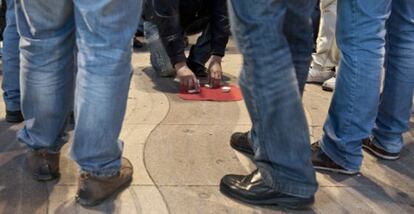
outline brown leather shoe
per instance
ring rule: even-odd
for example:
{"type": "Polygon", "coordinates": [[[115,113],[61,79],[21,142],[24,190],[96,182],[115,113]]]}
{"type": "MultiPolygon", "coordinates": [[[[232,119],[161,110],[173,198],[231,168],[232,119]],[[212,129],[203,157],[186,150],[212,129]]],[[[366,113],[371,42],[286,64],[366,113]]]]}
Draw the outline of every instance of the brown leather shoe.
{"type": "Polygon", "coordinates": [[[47,181],[55,179],[60,176],[59,169],[60,156],[60,152],[56,153],[51,153],[46,149],[42,149],[38,150],[32,150],[26,153],[26,159],[28,167],[34,179],[40,181],[47,181]]]}
{"type": "Polygon", "coordinates": [[[93,176],[89,173],[81,173],[79,178],[78,191],[76,197],[76,201],[80,204],[84,206],[94,206],[102,202],[111,196],[120,192],[128,186],[132,180],[133,167],[129,160],[125,158],[122,158],[121,168],[119,172],[115,175],[108,177],[101,177],[93,176]]]}

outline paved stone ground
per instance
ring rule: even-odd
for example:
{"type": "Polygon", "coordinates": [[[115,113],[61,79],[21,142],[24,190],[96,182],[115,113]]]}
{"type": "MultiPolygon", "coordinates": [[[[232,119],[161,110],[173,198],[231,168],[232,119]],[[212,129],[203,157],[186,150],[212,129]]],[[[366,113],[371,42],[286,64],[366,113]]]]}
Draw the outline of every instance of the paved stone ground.
{"type": "MultiPolygon", "coordinates": [[[[250,161],[230,148],[228,144],[229,136],[235,131],[244,131],[249,129],[250,121],[243,102],[233,102],[227,103],[182,101],[176,96],[177,85],[169,79],[158,79],[150,67],[148,53],[134,53],[133,62],[135,71],[130,89],[128,108],[121,136],[125,143],[125,155],[133,162],[135,169],[134,179],[131,187],[118,196],[95,208],[86,209],[75,204],[73,198],[76,191],[77,175],[77,166],[67,155],[71,141],[65,146],[61,160],[62,176],[59,181],[42,183],[33,181],[25,171],[24,156],[25,148],[15,140],[16,133],[23,124],[13,125],[4,122],[5,103],[0,102],[0,213],[131,213],[152,213],[156,214],[175,213],[277,213],[293,212],[275,207],[265,207],[259,208],[236,202],[225,197],[218,191],[219,178],[228,173],[249,173],[254,167],[250,161]]],[[[299,213],[414,213],[414,119],[413,127],[405,136],[407,144],[404,149],[400,160],[395,162],[379,161],[366,153],[361,175],[352,177],[317,173],[320,188],[316,196],[317,200],[312,210],[299,213]]],[[[322,91],[319,86],[308,85],[304,97],[304,103],[307,113],[313,140],[321,137],[322,127],[331,97],[331,93],[322,91]]],[[[241,63],[241,57],[231,43],[223,65],[229,82],[236,82],[241,63]]]]}

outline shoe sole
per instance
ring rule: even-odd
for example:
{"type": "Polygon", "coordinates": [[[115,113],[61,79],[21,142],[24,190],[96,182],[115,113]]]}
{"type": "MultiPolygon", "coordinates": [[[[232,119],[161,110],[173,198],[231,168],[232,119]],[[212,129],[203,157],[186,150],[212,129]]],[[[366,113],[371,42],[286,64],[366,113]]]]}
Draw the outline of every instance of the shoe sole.
{"type": "Polygon", "coordinates": [[[132,176],[129,180],[122,185],[115,191],[111,194],[104,198],[100,199],[96,201],[90,202],[83,200],[77,196],[75,198],[76,202],[83,206],[88,207],[92,207],[102,203],[103,202],[108,199],[119,194],[120,193],[130,186],[130,185],[132,181],[132,176]]]}
{"type": "Polygon", "coordinates": [[[312,81],[308,81],[305,83],[310,84],[316,84],[321,85],[325,82],[312,81]]]}
{"type": "Polygon", "coordinates": [[[235,147],[231,144],[231,147],[238,152],[244,155],[249,158],[253,158],[254,156],[253,152],[252,154],[251,151],[246,150],[235,147]]]}
{"type": "Polygon", "coordinates": [[[398,156],[387,156],[379,153],[374,150],[371,147],[363,145],[362,146],[364,150],[378,158],[385,160],[396,160],[400,158],[399,154],[398,156]]]}
{"type": "Polygon", "coordinates": [[[7,117],[6,115],[6,121],[9,123],[20,123],[24,121],[24,120],[19,118],[13,117],[7,117]]]}
{"type": "Polygon", "coordinates": [[[325,171],[338,173],[348,175],[355,175],[359,173],[357,170],[356,172],[344,170],[339,169],[335,169],[326,167],[318,166],[314,166],[314,169],[321,170],[325,171]]]}
{"type": "Polygon", "coordinates": [[[258,201],[256,200],[252,200],[240,197],[236,194],[232,194],[231,189],[226,186],[220,185],[220,192],[226,196],[232,199],[233,199],[249,204],[257,205],[262,206],[277,206],[293,210],[306,210],[310,208],[311,208],[314,203],[314,199],[309,199],[310,201],[306,203],[300,202],[294,202],[286,200],[280,199],[274,199],[262,200],[258,201]]]}
{"type": "Polygon", "coordinates": [[[327,91],[331,91],[329,92],[335,91],[333,89],[325,86],[322,86],[322,90],[327,91]]]}

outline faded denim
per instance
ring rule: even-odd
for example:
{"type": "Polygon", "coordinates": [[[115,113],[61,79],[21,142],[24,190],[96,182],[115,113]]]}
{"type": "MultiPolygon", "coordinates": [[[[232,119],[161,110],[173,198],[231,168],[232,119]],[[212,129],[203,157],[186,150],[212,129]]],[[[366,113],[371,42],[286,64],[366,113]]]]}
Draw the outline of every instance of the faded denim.
{"type": "Polygon", "coordinates": [[[341,57],[336,87],[327,119],[324,126],[324,134],[321,145],[324,152],[334,161],[341,166],[350,170],[359,170],[363,159],[362,150],[362,140],[373,135],[375,144],[389,152],[400,152],[403,145],[402,134],[408,129],[414,88],[414,1],[410,0],[338,0],[338,11],[337,42],[341,52],[341,57]],[[381,82],[381,72],[385,64],[385,79],[383,91],[380,98],[381,82]]]}
{"type": "Polygon", "coordinates": [[[307,76],[311,56],[313,41],[310,17],[316,2],[311,0],[261,0],[257,1],[245,0],[229,0],[230,17],[233,34],[236,38],[238,46],[244,57],[243,66],[240,78],[240,84],[253,125],[250,136],[255,153],[254,160],[263,177],[266,184],[283,193],[300,197],[310,197],[316,192],[317,188],[315,173],[310,160],[310,140],[308,127],[303,107],[301,101],[301,95],[307,76]]]}
{"type": "Polygon", "coordinates": [[[33,149],[47,148],[52,151],[58,151],[65,142],[64,135],[65,121],[72,107],[72,100],[73,92],[75,98],[74,105],[76,126],[74,131],[71,152],[72,158],[79,164],[82,171],[90,172],[95,175],[109,175],[115,173],[120,169],[122,150],[122,142],[118,139],[124,117],[132,69],[131,65],[132,39],[137,28],[141,9],[141,0],[126,0],[122,1],[112,0],[89,1],[85,0],[17,0],[17,21],[21,39],[20,45],[21,51],[21,57],[22,109],[26,120],[24,128],[18,133],[18,139],[33,149]],[[74,60],[76,54],[76,70],[74,60]],[[76,80],[74,74],[77,69],[76,80]]]}

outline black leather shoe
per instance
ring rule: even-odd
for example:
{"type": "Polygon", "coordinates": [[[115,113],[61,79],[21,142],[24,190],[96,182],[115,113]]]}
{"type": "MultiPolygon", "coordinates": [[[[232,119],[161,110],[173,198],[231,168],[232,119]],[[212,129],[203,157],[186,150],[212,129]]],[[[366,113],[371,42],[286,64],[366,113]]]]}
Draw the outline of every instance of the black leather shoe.
{"type": "Polygon", "coordinates": [[[10,123],[20,123],[24,121],[24,119],[21,111],[6,111],[6,121],[10,123]]]}
{"type": "Polygon", "coordinates": [[[249,175],[244,176],[242,175],[227,175],[222,178],[220,185],[220,191],[225,195],[231,198],[247,203],[257,205],[278,205],[286,208],[293,209],[306,209],[310,207],[314,202],[314,196],[307,198],[302,198],[288,195],[277,191],[270,187],[265,184],[258,169],[249,175]]]}
{"type": "Polygon", "coordinates": [[[314,142],[311,146],[312,157],[311,158],[312,163],[315,169],[344,174],[349,175],[354,175],[359,173],[358,171],[350,170],[346,169],[341,166],[337,164],[326,155],[322,150],[319,144],[319,142],[314,142]]]}
{"type": "Polygon", "coordinates": [[[245,133],[240,132],[236,132],[231,136],[230,143],[231,147],[237,151],[242,153],[245,155],[250,156],[254,156],[254,152],[249,142],[248,137],[248,133],[250,132],[243,132],[245,133]]]}

